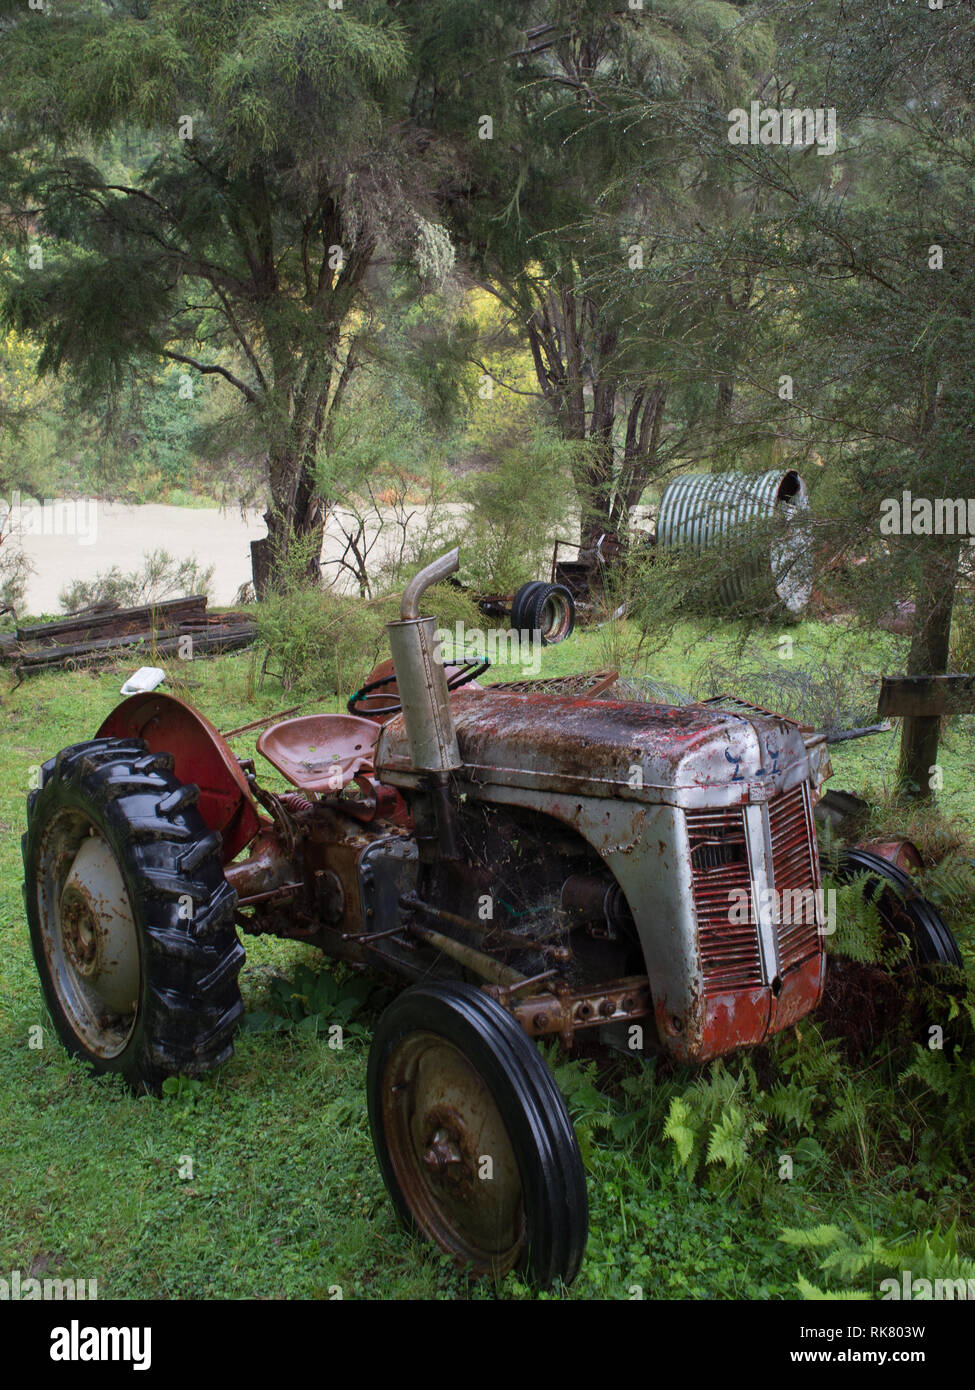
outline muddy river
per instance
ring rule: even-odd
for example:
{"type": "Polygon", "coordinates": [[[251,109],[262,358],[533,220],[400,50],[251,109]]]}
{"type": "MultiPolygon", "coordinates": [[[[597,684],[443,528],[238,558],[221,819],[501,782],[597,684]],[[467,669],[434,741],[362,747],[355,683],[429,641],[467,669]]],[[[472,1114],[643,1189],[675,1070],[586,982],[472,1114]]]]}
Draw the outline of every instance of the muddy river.
{"type": "MultiPolygon", "coordinates": [[[[59,612],[58,594],[74,580],[89,580],[115,566],[124,573],[140,570],[146,552],[163,549],[177,560],[193,557],[204,567],[215,567],[209,591],[212,604],[231,605],[241,585],[251,579],[250,542],[266,534],[260,512],[235,509],[198,509],[158,504],[127,505],[85,501],[47,503],[44,507],[25,501],[10,514],[17,540],[33,566],[22,611],[31,614],[59,612]]],[[[335,518],[330,520],[322,556],[327,577],[338,572],[326,562],[335,559],[345,547],[335,518]]],[[[388,525],[378,539],[372,554],[377,559],[402,539],[398,528],[388,525]]],[[[422,508],[417,507],[413,525],[420,524],[422,508]]]]}

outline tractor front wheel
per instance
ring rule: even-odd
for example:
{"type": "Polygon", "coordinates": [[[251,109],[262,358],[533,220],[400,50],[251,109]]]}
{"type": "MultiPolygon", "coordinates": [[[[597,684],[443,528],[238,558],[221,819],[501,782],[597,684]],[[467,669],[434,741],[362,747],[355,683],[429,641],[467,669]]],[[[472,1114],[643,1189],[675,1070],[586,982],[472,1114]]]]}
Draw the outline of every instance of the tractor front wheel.
{"type": "Polygon", "coordinates": [[[893,941],[899,934],[907,939],[912,964],[932,979],[936,978],[939,967],[963,968],[963,958],[952,932],[935,906],[918,893],[909,875],[889,860],[869,850],[851,847],[841,855],[836,876],[843,882],[862,874],[871,875],[864,881],[864,897],[877,905],[882,924],[893,941]]]}
{"type": "Polygon", "coordinates": [[[562,1097],[541,1054],[510,1014],[475,986],[461,984],[429,984],[408,989],[382,1014],[369,1058],[368,1097],[373,1143],[386,1185],[403,1223],[476,1272],[498,1278],[516,1267],[543,1288],[560,1278],[567,1285],[579,1270],[588,1234],[588,1210],[584,1170],[575,1135],[562,1097]]]}
{"type": "Polygon", "coordinates": [[[66,748],[41,768],[39,787],[28,796],[27,830],[22,842],[25,871],[24,896],[34,958],[53,1025],[69,1052],[91,1064],[95,1072],[119,1072],[138,1090],[157,1090],[164,1077],[175,1074],[198,1075],[228,1058],[242,1009],[237,977],[244,955],[233,924],[235,897],[222,872],[219,836],[209,831],[197,807],[198,789],[175,779],[170,754],[149,752],[142,741],[103,738],[66,748]]]}

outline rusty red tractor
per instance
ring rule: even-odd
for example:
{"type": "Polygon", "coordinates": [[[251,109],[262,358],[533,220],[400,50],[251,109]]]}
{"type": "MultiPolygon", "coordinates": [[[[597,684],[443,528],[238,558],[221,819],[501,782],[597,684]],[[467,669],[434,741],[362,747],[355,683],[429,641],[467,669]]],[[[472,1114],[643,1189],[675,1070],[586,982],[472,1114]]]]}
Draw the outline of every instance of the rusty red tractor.
{"type": "MultiPolygon", "coordinates": [[[[584,1254],[588,1220],[585,1174],[568,1112],[537,1042],[592,1030],[599,1040],[699,1063],[768,1038],[816,1009],[823,991],[825,954],[813,807],[828,766],[825,741],[784,718],[730,700],[673,707],[602,698],[496,691],[475,681],[484,665],[442,663],[434,618],[419,616],[422,594],[457,568],[456,549],[416,575],[403,594],[401,619],[387,628],[392,658],[349,703],[350,712],[289,719],[261,733],[257,749],[294,789],[272,792],[198,711],[161,692],[131,696],[112,712],[91,740],[65,748],[46,764],[30,797],[24,842],[25,900],[34,954],[50,1015],[65,1046],[99,1072],[121,1072],[135,1088],[153,1091],[172,1074],[198,1075],[228,1058],[243,1007],[237,977],[244,955],[237,933],[269,933],[311,944],[330,956],[409,983],[378,1020],[368,1061],[368,1109],[376,1155],[393,1202],[405,1224],[476,1270],[496,1277],[515,1267],[542,1286],[574,1278],[584,1254]],[[808,910],[787,922],[758,887],[800,896],[808,910]],[[752,910],[728,912],[736,893],[752,910]]],[[[957,948],[915,923],[915,942],[924,959],[957,960],[957,948]]],[[[877,882],[900,871],[878,858],[877,882]]]]}

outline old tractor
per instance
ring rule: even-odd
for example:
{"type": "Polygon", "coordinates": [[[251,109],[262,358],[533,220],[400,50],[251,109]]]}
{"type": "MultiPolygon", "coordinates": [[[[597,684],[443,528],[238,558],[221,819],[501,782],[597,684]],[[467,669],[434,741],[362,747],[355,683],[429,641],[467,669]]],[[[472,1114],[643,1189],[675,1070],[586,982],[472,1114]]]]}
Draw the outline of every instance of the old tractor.
{"type": "Polygon", "coordinates": [[[172,1074],[197,1075],[229,1058],[242,1007],[237,975],[244,957],[238,934],[270,933],[314,945],[333,958],[409,983],[377,1021],[368,1067],[368,1110],[375,1150],[391,1198],[405,1224],[476,1270],[497,1276],[515,1267],[543,1286],[575,1276],[587,1241],[587,1188],[572,1123],[537,1040],[594,1039],[698,1063],[762,1041],[816,1009],[824,984],[824,928],[813,807],[828,766],[825,741],[784,718],[730,700],[672,707],[610,699],[493,690],[476,682],[484,665],[443,663],[433,617],[419,616],[424,591],[457,570],[456,549],[414,577],[387,632],[392,658],[349,703],[349,713],[290,718],[261,732],[256,747],[292,789],[272,791],[199,712],[160,691],[132,696],[114,709],[91,740],[67,747],[46,763],[29,798],[24,852],[26,913],[46,1003],[64,1045],[98,1072],[121,1072],[135,1088],[152,1091],[172,1074]],[[775,908],[787,895],[804,906],[798,915],[775,908]]]}

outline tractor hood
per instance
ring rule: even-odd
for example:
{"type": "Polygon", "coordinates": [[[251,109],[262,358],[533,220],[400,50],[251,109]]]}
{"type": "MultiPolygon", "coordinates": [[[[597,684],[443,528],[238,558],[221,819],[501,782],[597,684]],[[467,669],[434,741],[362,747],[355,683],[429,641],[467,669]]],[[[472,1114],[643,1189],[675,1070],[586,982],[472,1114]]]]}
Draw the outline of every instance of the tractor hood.
{"type": "MultiPolygon", "coordinates": [[[[805,742],[800,728],[790,720],[748,708],[721,708],[709,703],[675,706],[533,694],[492,694],[490,689],[458,692],[451,701],[463,767],[454,775],[462,782],[693,807],[761,802],[808,779],[816,786],[828,772],[822,735],[805,742]]],[[[385,725],[376,749],[376,774],[382,781],[404,787],[421,785],[410,756],[402,715],[385,725]]]]}

